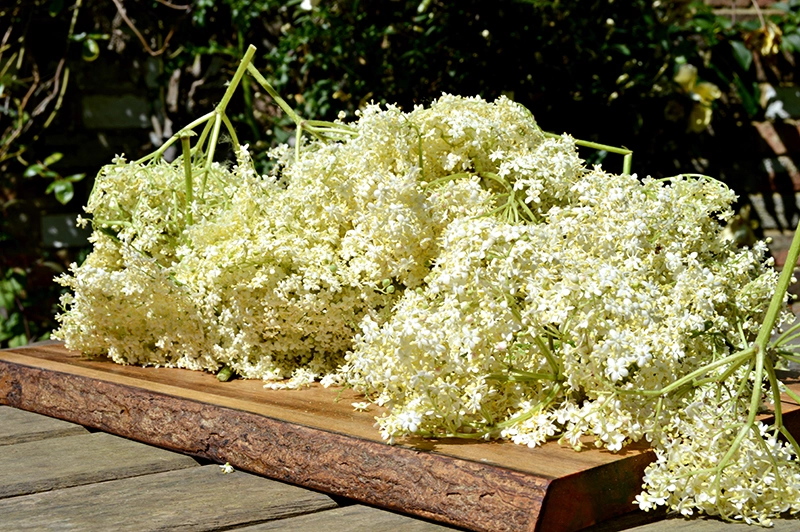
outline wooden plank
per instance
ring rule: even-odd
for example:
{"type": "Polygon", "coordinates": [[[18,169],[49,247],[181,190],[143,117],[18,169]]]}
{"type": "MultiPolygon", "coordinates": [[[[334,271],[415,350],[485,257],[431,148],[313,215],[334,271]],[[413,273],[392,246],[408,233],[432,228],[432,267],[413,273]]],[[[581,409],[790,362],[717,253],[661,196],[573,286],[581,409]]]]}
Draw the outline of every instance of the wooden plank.
{"type": "Polygon", "coordinates": [[[0,446],[51,438],[83,434],[89,433],[84,427],[42,415],[5,406],[0,406],[0,446]]]}
{"type": "Polygon", "coordinates": [[[265,479],[239,471],[225,475],[215,464],[87,485],[0,500],[0,513],[4,530],[53,530],[110,531],[188,530],[195,531],[227,529],[234,527],[313,512],[335,507],[336,503],[325,495],[265,479]]]}
{"type": "Polygon", "coordinates": [[[278,530],[297,532],[318,532],[322,530],[331,530],[337,532],[370,532],[395,530],[405,532],[444,532],[458,530],[450,527],[416,519],[383,510],[360,505],[353,505],[311,514],[304,515],[283,520],[269,522],[237,529],[240,532],[258,532],[278,530]]]}
{"type": "MultiPolygon", "coordinates": [[[[315,388],[299,391],[266,391],[259,382],[238,380],[220,384],[212,375],[175,369],[120,366],[103,359],[89,360],[56,345],[0,351],[0,403],[53,416],[164,447],[202,456],[252,472],[375,505],[475,530],[576,530],[634,509],[632,498],[640,491],[642,471],[654,456],[645,446],[631,446],[619,454],[593,449],[578,453],[552,443],[533,449],[504,442],[407,439],[392,447],[381,441],[373,422],[377,407],[366,413],[354,412],[349,403],[360,399],[350,391],[315,388]]],[[[797,405],[784,405],[788,422],[797,417],[791,412],[797,405]]]]}
{"type": "MultiPolygon", "coordinates": [[[[147,368],[114,364],[104,358],[88,359],[75,352],[67,351],[59,344],[0,351],[0,361],[99,380],[224,407],[250,412],[300,425],[383,443],[373,420],[384,411],[374,406],[367,412],[355,412],[350,403],[364,399],[347,389],[327,389],[317,386],[302,390],[280,391],[264,389],[261,381],[241,380],[220,383],[211,375],[201,372],[164,368],[147,368]]],[[[552,479],[616,461],[619,455],[592,449],[579,453],[554,445],[532,450],[525,447],[506,442],[488,442],[477,445],[467,444],[462,439],[444,440],[412,439],[401,443],[418,450],[431,451],[485,463],[491,463],[552,479]],[[537,460],[531,460],[531,450],[537,460]]],[[[644,446],[631,446],[627,454],[639,454],[646,452],[644,446]]],[[[106,412],[85,412],[83,417],[103,418],[106,412]]],[[[3,386],[0,380],[0,403],[3,396],[13,396],[13,390],[2,394],[3,386]]],[[[34,405],[43,405],[45,401],[31,398],[34,405]]],[[[58,409],[58,403],[54,403],[51,409],[58,409]]]]}
{"type": "Polygon", "coordinates": [[[103,433],[96,433],[28,442],[0,447],[0,498],[22,495],[79,485],[152,473],[198,466],[197,462],[190,457],[103,433]]]}

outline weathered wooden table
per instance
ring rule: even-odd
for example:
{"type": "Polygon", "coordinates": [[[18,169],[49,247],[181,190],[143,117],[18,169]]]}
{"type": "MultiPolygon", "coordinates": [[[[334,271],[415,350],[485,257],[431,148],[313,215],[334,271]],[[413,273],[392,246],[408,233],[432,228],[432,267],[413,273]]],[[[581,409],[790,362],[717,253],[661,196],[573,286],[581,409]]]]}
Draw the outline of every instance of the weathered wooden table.
{"type": "Polygon", "coordinates": [[[276,530],[317,531],[323,528],[338,531],[406,530],[416,532],[445,532],[451,528],[334,498],[324,494],[238,471],[225,475],[218,465],[101,432],[91,432],[82,426],[0,405],[0,531],[42,530],[120,531],[175,530],[238,530],[249,531],[276,530]]]}
{"type": "MultiPolygon", "coordinates": [[[[685,528],[713,532],[745,527],[708,520],[665,519],[664,515],[631,512],[631,499],[639,490],[641,470],[653,457],[645,447],[630,449],[620,455],[597,450],[576,453],[552,443],[533,450],[507,443],[408,440],[392,447],[381,441],[373,423],[377,411],[355,412],[349,403],[359,399],[350,392],[317,388],[299,391],[270,392],[254,381],[219,382],[211,375],[180,370],[118,366],[106,360],[90,360],[54,344],[0,351],[0,402],[16,408],[0,407],[0,530],[47,529],[158,529],[216,530],[258,525],[245,530],[302,530],[330,526],[337,530],[446,530],[445,524],[473,530],[591,530],[598,532],[617,530],[659,531],[685,528]],[[230,462],[238,471],[225,476],[216,464],[230,462]],[[22,410],[37,412],[78,424],[45,418],[22,410]],[[384,509],[411,514],[414,519],[384,509]]],[[[798,405],[783,404],[789,423],[800,424],[798,405]]],[[[800,521],[779,521],[777,530],[800,530],[800,521]]]]}

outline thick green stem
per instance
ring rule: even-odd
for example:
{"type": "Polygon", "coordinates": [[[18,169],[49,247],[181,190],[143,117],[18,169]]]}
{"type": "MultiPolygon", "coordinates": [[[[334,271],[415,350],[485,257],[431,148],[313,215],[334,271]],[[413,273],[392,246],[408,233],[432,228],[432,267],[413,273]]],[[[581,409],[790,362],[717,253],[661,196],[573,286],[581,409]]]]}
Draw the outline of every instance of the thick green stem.
{"type": "Polygon", "coordinates": [[[288,116],[299,126],[302,121],[302,119],[283,99],[265,78],[260,73],[253,65],[248,65],[247,70],[275,101],[288,116]]]}
{"type": "MultiPolygon", "coordinates": [[[[626,148],[622,148],[593,142],[576,139],[574,143],[578,146],[586,147],[598,150],[606,151],[612,153],[619,154],[624,156],[623,163],[623,174],[630,174],[631,168],[633,151],[626,148]]],[[[544,135],[549,138],[560,138],[560,136],[556,134],[548,132],[543,132],[544,135]]]]}
{"type": "Polygon", "coordinates": [[[300,157],[300,145],[302,141],[302,136],[303,128],[302,123],[297,125],[295,139],[295,161],[298,161],[300,157]]]}
{"type": "MultiPolygon", "coordinates": [[[[242,93],[245,104],[244,113],[244,117],[251,130],[254,142],[260,138],[260,132],[253,115],[253,105],[250,85],[247,83],[242,83],[242,93]]],[[[240,29],[237,34],[239,53],[244,56],[243,52],[244,46],[244,34],[240,29]]]]}
{"type": "Polygon", "coordinates": [[[213,120],[210,119],[213,117],[213,112],[212,112],[203,129],[194,147],[193,151],[194,163],[199,164],[205,153],[204,144],[206,141],[213,126],[213,120]]]}
{"type": "MultiPolygon", "coordinates": [[[[717,469],[721,471],[727,466],[733,456],[739,449],[743,440],[749,431],[756,430],[754,425],[758,410],[761,403],[762,385],[764,374],[765,350],[756,345],[756,365],[754,373],[753,382],[754,386],[751,395],[747,420],[742,426],[727,452],[720,461],[717,469]]],[[[780,402],[775,406],[776,412],[780,409],[780,402]]],[[[717,482],[721,478],[718,475],[717,482]]]]}
{"type": "Polygon", "coordinates": [[[547,345],[543,341],[538,335],[534,335],[534,340],[541,352],[545,357],[554,373],[556,377],[560,379],[562,373],[559,365],[557,361],[547,345]]]}
{"type": "Polygon", "coordinates": [[[780,391],[777,377],[771,360],[767,357],[765,361],[765,367],[769,382],[772,395],[772,400],[774,405],[775,425],[776,429],[780,429],[783,425],[780,391]]]}
{"type": "Polygon", "coordinates": [[[193,225],[193,219],[192,209],[193,199],[192,159],[191,154],[190,137],[194,132],[186,132],[181,135],[181,140],[183,155],[183,161],[185,180],[185,190],[184,213],[187,225],[193,225]]]}
{"type": "Polygon", "coordinates": [[[219,137],[220,126],[225,116],[225,110],[241,80],[245,72],[250,65],[256,49],[253,45],[250,45],[227,88],[226,92],[214,111],[214,123],[206,155],[206,162],[201,183],[199,198],[202,201],[204,197],[207,180],[213,160],[215,150],[219,137]]]}
{"type": "Polygon", "coordinates": [[[623,174],[629,175],[631,174],[632,158],[632,152],[624,155],[623,164],[623,174]]]}
{"type": "Polygon", "coordinates": [[[755,348],[751,347],[747,349],[733,354],[706,365],[673,382],[669,385],[657,390],[631,390],[617,389],[616,392],[624,394],[637,394],[647,396],[663,396],[691,383],[696,379],[704,375],[714,369],[729,364],[736,364],[751,357],[755,348]]]}
{"type": "Polygon", "coordinates": [[[221,101],[216,108],[217,113],[223,114],[226,108],[241,80],[244,74],[249,68],[251,66],[251,62],[256,50],[255,46],[250,45],[244,55],[232,79],[229,84],[227,89],[221,101]]]}
{"type": "MultiPolygon", "coordinates": [[[[212,111],[195,120],[177,132],[171,137],[160,147],[155,151],[148,155],[134,162],[134,164],[139,165],[144,163],[152,159],[159,159],[167,149],[175,142],[180,139],[182,134],[192,131],[194,128],[203,123],[211,120],[215,113],[216,112],[212,111]]],[[[198,145],[202,142],[199,140],[198,145]]]]}
{"type": "Polygon", "coordinates": [[[220,126],[222,121],[220,112],[216,111],[215,113],[213,127],[206,154],[206,162],[204,168],[199,194],[199,199],[202,203],[204,199],[208,175],[209,175],[215,152],[216,145],[218,141],[220,126]]]}
{"type": "Polygon", "coordinates": [[[777,285],[755,343],[765,349],[777,321],[778,316],[784,305],[784,300],[792,279],[795,266],[800,255],[800,231],[796,230],[784,265],[777,285]]]}

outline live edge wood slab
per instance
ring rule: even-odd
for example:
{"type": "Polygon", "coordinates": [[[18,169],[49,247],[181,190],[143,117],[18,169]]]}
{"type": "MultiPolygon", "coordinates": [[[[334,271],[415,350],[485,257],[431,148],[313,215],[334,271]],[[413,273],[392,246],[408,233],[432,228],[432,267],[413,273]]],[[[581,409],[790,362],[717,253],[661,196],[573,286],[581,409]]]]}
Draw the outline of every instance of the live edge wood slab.
{"type": "MultiPolygon", "coordinates": [[[[632,499],[640,491],[642,472],[655,455],[644,446],[632,446],[616,454],[594,449],[576,452],[551,442],[534,450],[509,443],[453,440],[405,440],[390,446],[381,440],[373,418],[381,412],[374,406],[367,412],[356,412],[350,404],[361,399],[351,391],[316,387],[298,391],[266,391],[260,382],[239,380],[220,384],[213,375],[176,369],[121,366],[104,359],[88,359],[55,343],[0,351],[0,403],[76,423],[143,442],[230,464],[237,468],[339,496],[473,530],[498,531],[573,531],[633,510],[632,499]]],[[[795,435],[800,434],[800,407],[784,401],[785,420],[795,435]]],[[[800,392],[799,379],[792,378],[786,383],[800,392]]]]}

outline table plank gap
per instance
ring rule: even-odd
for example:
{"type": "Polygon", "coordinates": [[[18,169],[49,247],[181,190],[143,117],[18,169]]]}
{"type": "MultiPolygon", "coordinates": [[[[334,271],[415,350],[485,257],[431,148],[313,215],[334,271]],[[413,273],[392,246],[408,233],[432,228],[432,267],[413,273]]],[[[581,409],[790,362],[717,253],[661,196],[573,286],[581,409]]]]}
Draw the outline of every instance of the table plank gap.
{"type": "Polygon", "coordinates": [[[398,530],[404,532],[444,532],[460,530],[451,527],[417,519],[383,510],[362,505],[352,505],[280,520],[262,523],[237,529],[237,532],[261,532],[277,530],[296,532],[318,532],[322,530],[333,530],[337,532],[368,532],[398,530]]]}
{"type": "Polygon", "coordinates": [[[68,487],[165,471],[199,466],[193,458],[104,433],[86,434],[21,443],[0,447],[0,498],[12,497],[68,487]]]}
{"type": "Polygon", "coordinates": [[[7,406],[0,406],[0,446],[58,437],[85,434],[89,432],[83,427],[78,425],[31,412],[28,412],[7,406]]]}
{"type": "Polygon", "coordinates": [[[91,484],[0,500],[0,513],[3,517],[3,529],[19,531],[51,529],[56,526],[60,530],[142,532],[159,530],[190,531],[205,531],[224,530],[269,520],[286,518],[336,507],[336,503],[328,496],[238,471],[225,475],[217,465],[207,465],[91,484]]]}

